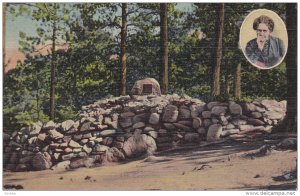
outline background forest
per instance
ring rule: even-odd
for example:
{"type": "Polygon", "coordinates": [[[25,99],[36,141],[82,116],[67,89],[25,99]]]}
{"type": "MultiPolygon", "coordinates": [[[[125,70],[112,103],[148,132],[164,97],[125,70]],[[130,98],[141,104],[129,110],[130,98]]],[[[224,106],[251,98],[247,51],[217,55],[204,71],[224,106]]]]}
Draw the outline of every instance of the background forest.
{"type": "MultiPolygon", "coordinates": [[[[59,122],[69,119],[76,118],[77,112],[82,106],[93,102],[99,99],[124,94],[121,89],[124,70],[122,66],[126,63],[126,82],[122,88],[128,93],[136,80],[151,77],[160,80],[161,60],[161,4],[139,3],[84,3],[80,4],[60,3],[46,3],[26,4],[6,4],[6,14],[15,17],[29,17],[38,24],[36,31],[37,36],[31,37],[20,31],[19,50],[26,55],[25,61],[17,64],[15,68],[4,75],[3,96],[3,122],[5,131],[10,131],[36,121],[46,122],[51,118],[59,122]],[[38,50],[45,45],[50,45],[48,54],[40,54],[38,50]],[[51,117],[51,103],[53,110],[54,115],[51,117]],[[122,58],[126,50],[126,59],[122,58]]],[[[166,11],[167,15],[168,83],[167,93],[185,94],[205,101],[218,100],[233,100],[244,101],[263,98],[267,98],[281,100],[286,99],[287,93],[286,68],[285,61],[276,68],[269,70],[259,70],[247,62],[239,48],[239,28],[244,18],[254,9],[265,8],[276,12],[285,22],[286,16],[286,4],[224,4],[224,10],[222,44],[221,48],[222,54],[219,77],[221,91],[217,94],[212,93],[213,74],[215,65],[215,50],[218,31],[219,4],[189,3],[189,11],[182,9],[183,4],[168,3],[166,11]]]]}

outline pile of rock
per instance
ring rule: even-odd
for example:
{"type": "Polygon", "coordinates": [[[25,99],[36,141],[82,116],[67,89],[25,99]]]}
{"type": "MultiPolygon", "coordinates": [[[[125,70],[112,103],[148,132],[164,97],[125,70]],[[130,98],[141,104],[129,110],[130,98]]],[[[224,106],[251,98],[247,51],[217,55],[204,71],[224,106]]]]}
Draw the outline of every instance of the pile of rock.
{"type": "Polygon", "coordinates": [[[161,150],[183,145],[197,145],[204,141],[215,141],[225,137],[237,140],[257,134],[271,131],[273,126],[285,117],[286,101],[279,102],[272,100],[255,101],[251,103],[239,103],[231,102],[227,103],[215,102],[205,103],[200,100],[176,95],[167,95],[161,96],[149,95],[147,96],[126,96],[97,101],[93,105],[83,106],[78,119],[65,121],[61,123],[55,123],[51,121],[45,124],[37,123],[14,132],[10,135],[4,134],[4,165],[7,170],[16,171],[39,170],[47,169],[88,167],[109,162],[116,162],[146,154],[151,154],[157,150],[161,150]]]}

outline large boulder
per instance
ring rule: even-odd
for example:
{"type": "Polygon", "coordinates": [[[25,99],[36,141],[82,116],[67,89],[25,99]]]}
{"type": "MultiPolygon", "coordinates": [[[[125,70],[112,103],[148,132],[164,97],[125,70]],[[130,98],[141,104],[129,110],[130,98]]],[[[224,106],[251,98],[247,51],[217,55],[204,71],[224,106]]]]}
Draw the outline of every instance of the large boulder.
{"type": "Polygon", "coordinates": [[[158,82],[153,78],[144,78],[146,79],[136,81],[131,91],[131,95],[147,95],[152,94],[161,96],[160,86],[158,82]]]}
{"type": "Polygon", "coordinates": [[[141,133],[136,131],[132,137],[128,138],[128,140],[124,142],[123,150],[124,150],[126,156],[130,158],[139,156],[143,154],[151,154],[156,151],[157,148],[156,145],[155,141],[152,137],[145,134],[141,134],[141,133]]]}
{"type": "Polygon", "coordinates": [[[222,126],[219,124],[214,124],[210,126],[207,133],[207,141],[214,141],[219,140],[222,133],[222,126]]]}
{"type": "Polygon", "coordinates": [[[47,152],[42,153],[40,152],[39,152],[33,157],[32,162],[32,167],[36,170],[43,170],[48,169],[52,166],[51,157],[47,152]]]}

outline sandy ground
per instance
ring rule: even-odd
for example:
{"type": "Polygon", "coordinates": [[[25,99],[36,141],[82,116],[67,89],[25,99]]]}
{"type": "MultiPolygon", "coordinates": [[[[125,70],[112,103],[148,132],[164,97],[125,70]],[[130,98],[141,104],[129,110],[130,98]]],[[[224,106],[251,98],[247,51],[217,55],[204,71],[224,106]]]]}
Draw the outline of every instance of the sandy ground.
{"type": "Polygon", "coordinates": [[[16,173],[8,172],[4,172],[3,177],[3,181],[4,185],[8,184],[21,185],[27,190],[264,190],[268,189],[275,190],[284,190],[282,189],[296,190],[296,180],[282,181],[274,181],[273,177],[280,176],[288,172],[295,170],[296,166],[297,152],[289,150],[287,151],[277,151],[265,156],[252,158],[243,156],[244,154],[260,147],[262,143],[242,143],[232,144],[224,143],[218,145],[175,150],[157,154],[155,157],[149,157],[145,159],[132,160],[127,162],[92,168],[81,168],[69,171],[50,171],[20,172],[16,173]]]}

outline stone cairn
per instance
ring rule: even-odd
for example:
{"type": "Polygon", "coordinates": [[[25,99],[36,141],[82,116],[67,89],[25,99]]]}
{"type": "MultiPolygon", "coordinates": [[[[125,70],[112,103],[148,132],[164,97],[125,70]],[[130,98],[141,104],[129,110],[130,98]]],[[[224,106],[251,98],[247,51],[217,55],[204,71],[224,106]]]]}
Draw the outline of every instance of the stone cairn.
{"type": "Polygon", "coordinates": [[[187,145],[199,145],[206,142],[214,142],[224,138],[235,140],[250,140],[259,135],[270,133],[275,125],[285,117],[286,101],[265,100],[248,103],[222,102],[215,102],[205,103],[200,100],[174,94],[175,95],[150,95],[129,97],[125,96],[97,101],[93,104],[82,107],[78,119],[65,121],[61,123],[48,122],[44,124],[39,122],[14,132],[10,135],[4,133],[4,169],[10,171],[21,171],[55,169],[63,169],[95,166],[111,162],[116,162],[144,155],[150,155],[154,152],[187,145]]]}

